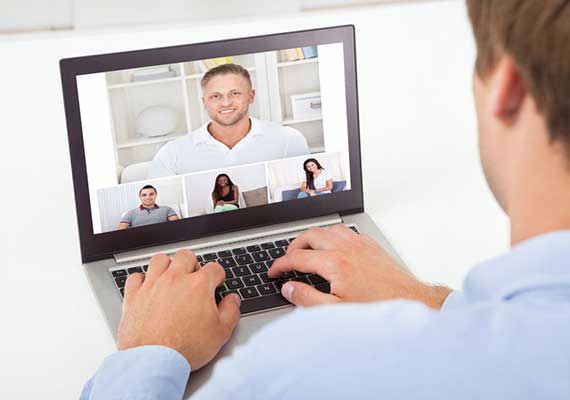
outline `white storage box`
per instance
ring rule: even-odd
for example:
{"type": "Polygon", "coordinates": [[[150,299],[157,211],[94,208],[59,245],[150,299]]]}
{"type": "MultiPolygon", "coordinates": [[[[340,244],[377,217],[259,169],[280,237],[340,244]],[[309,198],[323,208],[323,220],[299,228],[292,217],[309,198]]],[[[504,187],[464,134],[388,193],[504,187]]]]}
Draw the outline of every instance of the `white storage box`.
{"type": "Polygon", "coordinates": [[[321,92],[312,92],[310,93],[301,94],[295,95],[290,95],[291,99],[293,119],[298,120],[308,119],[320,117],[322,116],[322,111],[321,92]]]}

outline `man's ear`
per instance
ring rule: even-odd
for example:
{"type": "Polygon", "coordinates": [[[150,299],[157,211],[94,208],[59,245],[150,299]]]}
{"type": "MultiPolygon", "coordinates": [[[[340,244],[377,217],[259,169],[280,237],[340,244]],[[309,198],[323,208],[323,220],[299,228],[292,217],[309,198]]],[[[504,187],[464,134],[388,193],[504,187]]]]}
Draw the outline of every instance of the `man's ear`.
{"type": "Polygon", "coordinates": [[[254,88],[250,89],[249,94],[250,99],[249,103],[252,104],[253,104],[255,97],[256,92],[254,88]]]}
{"type": "Polygon", "coordinates": [[[527,93],[526,88],[516,65],[510,57],[503,57],[495,68],[491,75],[492,90],[490,107],[492,112],[495,117],[500,119],[509,118],[517,114],[527,93]]]}

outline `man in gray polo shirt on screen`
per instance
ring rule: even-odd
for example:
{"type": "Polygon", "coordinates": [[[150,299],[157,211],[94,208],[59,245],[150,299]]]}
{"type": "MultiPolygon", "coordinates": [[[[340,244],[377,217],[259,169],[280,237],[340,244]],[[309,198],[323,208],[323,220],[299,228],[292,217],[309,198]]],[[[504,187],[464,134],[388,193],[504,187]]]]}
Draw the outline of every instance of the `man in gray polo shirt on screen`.
{"type": "Polygon", "coordinates": [[[177,220],[179,219],[176,213],[171,207],[165,206],[160,207],[156,204],[157,192],[156,188],[150,185],[146,185],[139,190],[139,198],[141,202],[140,206],[124,213],[118,227],[119,230],[127,229],[133,227],[141,226],[164,222],[177,220]]]}

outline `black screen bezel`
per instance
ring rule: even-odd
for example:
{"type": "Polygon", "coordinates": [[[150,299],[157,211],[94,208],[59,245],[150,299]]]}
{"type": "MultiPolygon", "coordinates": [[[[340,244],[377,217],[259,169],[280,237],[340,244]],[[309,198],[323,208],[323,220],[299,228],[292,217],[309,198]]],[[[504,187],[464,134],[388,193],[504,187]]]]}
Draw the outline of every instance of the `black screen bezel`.
{"type": "Polygon", "coordinates": [[[117,253],[157,245],[187,240],[254,227],[269,225],[337,213],[342,215],[363,211],[363,197],[358,108],[355,44],[355,29],[353,25],[332,27],[202,43],[72,58],[60,59],[60,68],[65,109],[82,258],[83,263],[109,257],[117,253]],[[343,42],[346,97],[346,105],[351,183],[351,190],[314,197],[300,201],[289,201],[242,209],[233,213],[213,214],[183,219],[176,221],[118,231],[94,234],[93,228],[81,120],[76,77],[79,75],[205,59],[231,55],[238,55],[309,46],[313,46],[343,42]]]}

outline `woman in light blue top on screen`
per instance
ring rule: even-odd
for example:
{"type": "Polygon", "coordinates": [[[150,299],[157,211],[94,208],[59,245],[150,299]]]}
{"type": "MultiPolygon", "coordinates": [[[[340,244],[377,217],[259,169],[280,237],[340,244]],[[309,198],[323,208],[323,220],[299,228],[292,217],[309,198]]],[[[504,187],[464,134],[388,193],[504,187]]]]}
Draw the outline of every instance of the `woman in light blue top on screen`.
{"type": "Polygon", "coordinates": [[[220,174],[216,177],[214,189],[212,193],[212,197],[214,212],[222,212],[235,210],[239,209],[239,188],[231,180],[227,174],[220,174]]]}
{"type": "Polygon", "coordinates": [[[309,158],[302,165],[306,175],[306,180],[302,182],[301,191],[298,196],[299,199],[318,195],[329,194],[333,187],[332,177],[330,175],[315,158],[309,158]]]}

